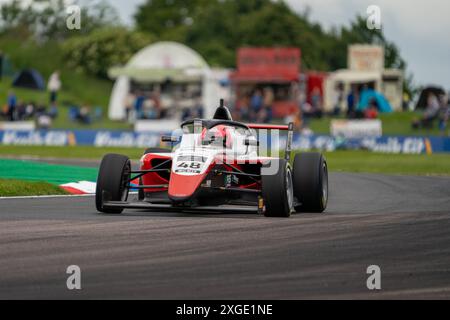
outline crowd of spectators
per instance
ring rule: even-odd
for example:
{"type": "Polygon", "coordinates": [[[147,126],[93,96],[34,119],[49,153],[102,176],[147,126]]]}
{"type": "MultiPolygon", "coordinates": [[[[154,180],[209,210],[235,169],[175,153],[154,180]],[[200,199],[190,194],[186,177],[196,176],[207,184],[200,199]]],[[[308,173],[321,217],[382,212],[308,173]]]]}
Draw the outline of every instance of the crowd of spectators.
{"type": "Polygon", "coordinates": [[[204,113],[203,105],[202,104],[200,94],[185,96],[184,97],[175,92],[168,97],[162,97],[160,90],[157,89],[148,91],[138,89],[130,91],[125,104],[125,121],[133,122],[136,120],[155,120],[169,118],[179,114],[182,121],[191,118],[202,118],[204,113]]]}
{"type": "Polygon", "coordinates": [[[312,119],[320,119],[325,116],[332,117],[340,117],[344,116],[348,119],[374,119],[378,118],[379,112],[379,108],[378,101],[374,98],[369,99],[367,107],[360,109],[359,107],[360,97],[365,91],[370,90],[366,85],[359,88],[353,85],[349,91],[350,92],[345,92],[342,86],[337,86],[333,108],[331,112],[325,112],[323,98],[321,91],[318,87],[312,89],[309,99],[304,95],[300,94],[298,99],[299,101],[299,111],[296,117],[300,118],[296,121],[298,129],[304,131],[309,131],[309,125],[312,119]]]}
{"type": "Polygon", "coordinates": [[[3,120],[10,121],[28,121],[35,120],[38,127],[43,128],[48,128],[51,126],[52,122],[58,115],[58,109],[56,101],[51,102],[48,107],[44,104],[39,104],[34,101],[30,101],[26,102],[21,100],[16,96],[15,92],[11,90],[8,95],[7,99],[7,103],[3,106],[1,112],[1,116],[3,120]]]}
{"type": "MultiPolygon", "coordinates": [[[[18,97],[14,90],[10,90],[8,94],[6,104],[3,105],[0,111],[0,116],[1,120],[10,122],[23,121],[35,121],[37,127],[41,129],[49,129],[52,125],[53,121],[59,116],[59,109],[58,94],[62,86],[59,71],[55,71],[51,75],[48,82],[47,88],[49,96],[47,104],[34,101],[24,101],[18,97]]],[[[71,106],[69,109],[69,120],[83,124],[90,125],[93,120],[101,118],[102,113],[101,108],[95,108],[94,113],[89,106],[85,105],[83,106],[71,106]]]]}
{"type": "Polygon", "coordinates": [[[250,93],[243,95],[240,101],[239,110],[234,111],[234,116],[237,120],[250,122],[255,123],[270,123],[273,118],[273,104],[275,99],[274,90],[270,87],[263,88],[257,88],[253,89],[250,93]]]}
{"type": "Polygon", "coordinates": [[[413,120],[412,125],[412,129],[429,129],[434,128],[436,121],[440,130],[443,131],[447,129],[450,117],[450,111],[449,98],[447,94],[436,95],[430,92],[427,97],[427,103],[424,111],[421,117],[413,120]]]}

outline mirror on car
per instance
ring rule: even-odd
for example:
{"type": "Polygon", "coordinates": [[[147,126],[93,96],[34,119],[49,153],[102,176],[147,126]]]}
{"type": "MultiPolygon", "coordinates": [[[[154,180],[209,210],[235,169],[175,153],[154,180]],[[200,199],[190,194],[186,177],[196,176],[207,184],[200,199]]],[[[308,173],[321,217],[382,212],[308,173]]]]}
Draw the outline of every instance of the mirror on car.
{"type": "Polygon", "coordinates": [[[257,139],[253,138],[246,138],[244,142],[245,145],[248,146],[259,146],[259,141],[257,139]]]}
{"type": "Polygon", "coordinates": [[[162,136],[161,139],[162,142],[177,143],[180,141],[180,138],[175,136],[162,136]]]}

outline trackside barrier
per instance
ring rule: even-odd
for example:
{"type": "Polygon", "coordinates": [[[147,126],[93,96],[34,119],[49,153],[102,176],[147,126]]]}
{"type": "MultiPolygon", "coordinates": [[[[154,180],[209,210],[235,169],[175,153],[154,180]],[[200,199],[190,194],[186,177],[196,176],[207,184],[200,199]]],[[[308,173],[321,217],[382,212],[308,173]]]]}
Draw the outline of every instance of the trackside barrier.
{"type": "MultiPolygon", "coordinates": [[[[144,148],[161,146],[160,135],[167,135],[171,132],[142,132],[120,131],[96,130],[79,130],[15,131],[7,130],[9,131],[0,131],[0,145],[7,145],[55,146],[72,146],[77,145],[86,146],[109,147],[137,147],[144,148]]],[[[309,150],[314,149],[326,151],[345,150],[367,150],[376,152],[391,153],[419,154],[432,153],[450,153],[450,137],[390,136],[385,136],[373,138],[359,138],[347,139],[340,137],[334,137],[327,135],[304,135],[294,134],[292,146],[292,150],[309,150]]],[[[286,135],[280,135],[280,146],[285,146],[286,135]]]]}

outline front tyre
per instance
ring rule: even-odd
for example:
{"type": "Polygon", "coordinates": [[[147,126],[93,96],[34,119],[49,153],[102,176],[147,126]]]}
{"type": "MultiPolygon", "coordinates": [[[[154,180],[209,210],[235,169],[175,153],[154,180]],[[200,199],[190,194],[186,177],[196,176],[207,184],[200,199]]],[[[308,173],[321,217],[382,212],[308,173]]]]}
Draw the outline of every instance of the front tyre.
{"type": "Polygon", "coordinates": [[[289,217],[293,209],[294,198],[292,172],[290,165],[286,160],[283,159],[271,160],[271,168],[262,169],[262,195],[264,200],[265,208],[264,215],[267,217],[289,217]],[[264,171],[268,171],[265,175],[264,171]],[[269,172],[271,171],[277,171],[275,172],[269,172]]]}
{"type": "Polygon", "coordinates": [[[104,201],[126,201],[128,197],[128,187],[131,174],[131,166],[130,159],[124,155],[112,154],[106,154],[103,158],[101,163],[97,180],[95,201],[97,210],[101,212],[116,214],[122,213],[123,209],[117,208],[110,208],[104,207],[104,201]]]}
{"type": "Polygon", "coordinates": [[[322,154],[313,152],[304,152],[295,155],[293,169],[294,195],[300,203],[294,208],[298,212],[322,212],[326,209],[328,201],[328,171],[326,161],[322,154]]]}

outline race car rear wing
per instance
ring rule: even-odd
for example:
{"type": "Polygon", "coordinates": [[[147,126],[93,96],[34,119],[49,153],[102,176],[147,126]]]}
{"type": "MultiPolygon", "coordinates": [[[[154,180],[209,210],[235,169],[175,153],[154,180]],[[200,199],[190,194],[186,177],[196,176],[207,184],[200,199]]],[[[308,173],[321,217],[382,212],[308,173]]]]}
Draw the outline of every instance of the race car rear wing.
{"type": "Polygon", "coordinates": [[[247,124],[248,127],[252,129],[257,129],[276,130],[289,130],[289,126],[287,125],[283,125],[265,124],[247,124]]]}
{"type": "Polygon", "coordinates": [[[287,125],[263,124],[247,124],[247,125],[250,129],[254,129],[259,130],[259,129],[268,130],[281,130],[288,131],[288,135],[287,140],[285,151],[285,159],[290,162],[290,159],[292,148],[293,132],[294,126],[293,122],[291,122],[287,125]]]}

